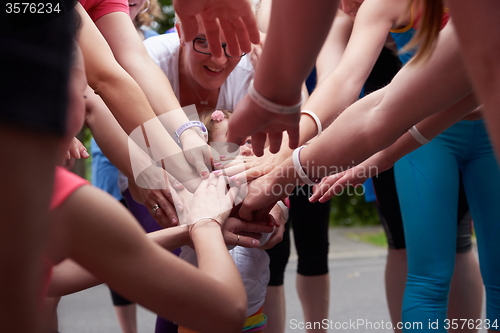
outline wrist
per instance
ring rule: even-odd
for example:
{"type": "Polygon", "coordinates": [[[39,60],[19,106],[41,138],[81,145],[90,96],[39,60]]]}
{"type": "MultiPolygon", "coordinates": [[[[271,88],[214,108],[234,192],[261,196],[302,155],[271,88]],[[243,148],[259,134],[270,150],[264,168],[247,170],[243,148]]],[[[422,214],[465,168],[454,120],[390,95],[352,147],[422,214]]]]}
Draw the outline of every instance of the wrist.
{"type": "Polygon", "coordinates": [[[280,100],[274,96],[271,98],[264,95],[255,87],[253,79],[248,88],[248,95],[253,102],[263,109],[276,114],[286,115],[293,114],[300,112],[300,108],[304,101],[304,97],[299,93],[300,98],[298,100],[293,98],[282,103],[276,100],[280,100]]]}
{"type": "MultiPolygon", "coordinates": [[[[179,141],[181,145],[181,146],[185,146],[187,142],[192,141],[203,140],[203,133],[202,133],[200,128],[196,127],[191,127],[183,132],[179,137],[179,141]]],[[[204,145],[207,142],[203,141],[204,145]]]]}
{"type": "Polygon", "coordinates": [[[177,143],[181,146],[182,146],[183,137],[188,133],[195,133],[198,135],[206,142],[208,141],[208,132],[204,124],[199,121],[190,121],[183,124],[179,127],[175,133],[175,138],[177,143]]]}
{"type": "Polygon", "coordinates": [[[192,237],[192,233],[200,228],[204,228],[209,227],[218,228],[218,230],[222,230],[222,224],[217,220],[213,218],[206,217],[202,217],[189,224],[188,225],[188,232],[191,239],[192,237]]]}

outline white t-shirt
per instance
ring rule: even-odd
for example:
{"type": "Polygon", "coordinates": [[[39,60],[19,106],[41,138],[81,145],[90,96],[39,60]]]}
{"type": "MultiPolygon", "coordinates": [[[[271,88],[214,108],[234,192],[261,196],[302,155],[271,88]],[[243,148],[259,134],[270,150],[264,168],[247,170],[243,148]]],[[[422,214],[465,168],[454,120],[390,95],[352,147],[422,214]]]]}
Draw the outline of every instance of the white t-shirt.
{"type": "MultiPolygon", "coordinates": [[[[175,33],[170,33],[149,38],[143,42],[149,54],[155,62],[167,76],[177,99],[180,97],[179,86],[179,65],[180,45],[179,36],[175,33]]],[[[225,81],[221,86],[216,109],[219,109],[232,111],[240,100],[244,97],[247,92],[249,84],[254,75],[254,69],[250,61],[249,56],[244,56],[225,81]]]]}
{"type": "MultiPolygon", "coordinates": [[[[230,253],[242,277],[247,294],[248,303],[247,316],[253,315],[256,312],[263,306],[267,286],[270,277],[269,266],[269,257],[265,251],[254,248],[250,249],[237,246],[231,249],[230,253]]],[[[177,99],[180,97],[179,86],[179,66],[180,44],[179,38],[176,33],[172,33],[149,38],[143,42],[149,54],[155,62],[167,76],[177,99]]],[[[230,74],[220,88],[216,109],[233,110],[238,102],[244,97],[247,92],[250,81],[253,77],[254,69],[250,61],[249,56],[244,56],[230,74]]],[[[187,246],[183,246],[180,257],[193,264],[197,265],[196,253],[193,249],[187,246]]]]}

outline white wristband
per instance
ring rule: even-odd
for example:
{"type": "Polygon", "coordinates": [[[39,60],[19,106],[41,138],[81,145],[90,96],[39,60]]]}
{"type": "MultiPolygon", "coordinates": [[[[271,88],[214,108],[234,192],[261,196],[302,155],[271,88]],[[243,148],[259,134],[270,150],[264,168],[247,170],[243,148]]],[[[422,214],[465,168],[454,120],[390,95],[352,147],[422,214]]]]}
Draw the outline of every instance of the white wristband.
{"type": "Polygon", "coordinates": [[[302,182],[308,185],[316,185],[320,181],[316,182],[312,181],[306,174],[303,169],[300,162],[300,151],[306,146],[301,146],[294,150],[292,157],[294,168],[299,177],[302,182]]]}
{"type": "Polygon", "coordinates": [[[277,202],[278,205],[281,209],[283,213],[284,220],[287,221],[288,221],[289,217],[289,210],[287,206],[281,200],[277,202]]]}
{"type": "Polygon", "coordinates": [[[423,145],[424,145],[430,142],[430,141],[421,134],[416,127],[417,126],[412,126],[408,131],[413,137],[416,141],[423,145]]]}
{"type": "Polygon", "coordinates": [[[256,91],[254,87],[254,80],[252,79],[249,86],[248,90],[248,94],[251,99],[257,104],[261,107],[273,113],[286,115],[290,114],[294,114],[300,111],[300,108],[304,100],[303,96],[301,94],[301,100],[298,104],[288,106],[277,104],[269,100],[256,91]]]}
{"type": "Polygon", "coordinates": [[[314,122],[315,121],[318,131],[316,138],[322,133],[322,126],[321,122],[319,118],[314,112],[307,110],[302,110],[301,112],[302,114],[306,114],[313,118],[314,122]]]}

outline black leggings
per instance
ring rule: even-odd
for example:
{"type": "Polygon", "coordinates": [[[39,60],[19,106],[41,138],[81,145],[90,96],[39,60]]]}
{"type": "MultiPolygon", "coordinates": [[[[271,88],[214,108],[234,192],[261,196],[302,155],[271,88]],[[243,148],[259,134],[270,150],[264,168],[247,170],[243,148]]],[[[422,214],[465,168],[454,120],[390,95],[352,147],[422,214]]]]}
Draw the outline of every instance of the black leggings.
{"type": "Polygon", "coordinates": [[[330,201],[323,203],[311,203],[307,200],[312,193],[312,186],[298,186],[292,195],[290,195],[290,218],[286,226],[283,241],[267,251],[270,257],[270,281],[268,285],[273,286],[278,286],[283,284],[284,280],[284,273],[290,254],[290,228],[293,227],[294,233],[294,240],[298,255],[298,262],[297,273],[307,276],[314,276],[328,274],[328,259],[329,245],[328,232],[330,208],[330,201]]]}

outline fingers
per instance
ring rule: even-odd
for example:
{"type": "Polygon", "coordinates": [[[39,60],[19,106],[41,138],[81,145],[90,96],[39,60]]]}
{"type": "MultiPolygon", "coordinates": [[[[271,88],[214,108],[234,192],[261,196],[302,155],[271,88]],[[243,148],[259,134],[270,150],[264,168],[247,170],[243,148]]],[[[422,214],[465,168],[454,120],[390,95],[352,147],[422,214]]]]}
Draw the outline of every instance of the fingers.
{"type": "MultiPolygon", "coordinates": [[[[192,41],[196,36],[198,32],[198,24],[197,20],[195,16],[182,16],[181,21],[182,19],[181,31],[182,29],[182,36],[185,41],[188,42],[192,41]]],[[[206,23],[205,26],[207,26],[206,23]]]]}
{"type": "Polygon", "coordinates": [[[255,155],[259,157],[263,156],[264,152],[264,149],[267,136],[265,132],[258,132],[252,135],[252,149],[255,155]]]}
{"type": "Polygon", "coordinates": [[[236,55],[239,56],[243,53],[250,53],[252,49],[252,45],[248,34],[247,28],[242,18],[238,18],[232,20],[234,31],[236,36],[239,43],[240,54],[236,55]]]}
{"type": "Polygon", "coordinates": [[[238,38],[237,38],[233,23],[230,19],[223,19],[219,18],[219,22],[224,34],[226,42],[226,49],[228,54],[234,57],[240,56],[242,52],[241,53],[240,48],[238,44],[238,38]]]}
{"type": "MultiPolygon", "coordinates": [[[[219,21],[215,17],[211,17],[204,15],[202,15],[203,24],[205,28],[205,33],[207,41],[209,45],[210,51],[214,57],[219,58],[223,55],[223,51],[221,47],[220,32],[220,28],[219,21]]],[[[192,39],[196,36],[197,32],[196,32],[194,37],[192,39]]],[[[183,21],[183,26],[185,25],[183,21]]]]}
{"type": "Polygon", "coordinates": [[[289,139],[289,148],[291,149],[295,149],[299,146],[299,142],[300,134],[299,129],[298,127],[287,131],[289,139]]]}
{"type": "MultiPolygon", "coordinates": [[[[245,15],[241,17],[242,24],[243,23],[246,28],[246,33],[251,43],[256,44],[260,43],[260,34],[255,17],[255,15],[245,15]]],[[[246,52],[244,47],[240,46],[244,52],[246,52]]],[[[238,37],[241,42],[241,38],[238,34],[238,37]]]]}
{"type": "Polygon", "coordinates": [[[280,150],[282,139],[282,134],[281,132],[279,133],[270,133],[268,134],[270,147],[269,148],[270,152],[274,154],[278,152],[280,150]]]}
{"type": "Polygon", "coordinates": [[[235,245],[250,248],[255,248],[259,246],[260,246],[260,242],[256,239],[252,237],[234,234],[232,234],[232,242],[230,241],[226,244],[231,245],[235,245]]]}

